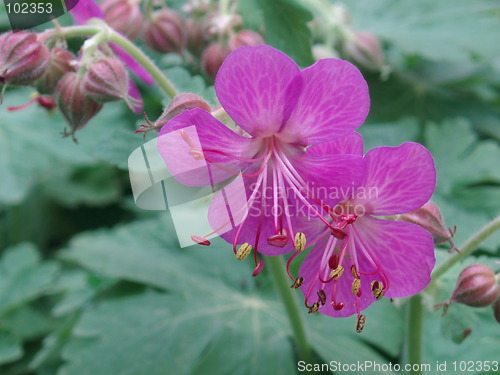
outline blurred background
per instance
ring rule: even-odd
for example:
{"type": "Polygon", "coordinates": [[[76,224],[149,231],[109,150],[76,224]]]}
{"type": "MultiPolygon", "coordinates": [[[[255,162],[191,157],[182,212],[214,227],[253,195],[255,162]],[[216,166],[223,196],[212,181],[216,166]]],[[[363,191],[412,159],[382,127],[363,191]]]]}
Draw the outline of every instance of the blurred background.
{"type": "MultiPolygon", "coordinates": [[[[287,317],[267,272],[252,279],[252,263],[235,261],[229,245],[217,239],[211,247],[194,246],[180,250],[168,212],[145,211],[134,206],[127,169],[128,155],[146,141],[134,131],[145,122],[122,102],[109,103],[77,134],[78,144],[60,134],[67,125],[58,110],[49,110],[36,103],[25,109],[7,110],[30,101],[35,87],[7,87],[0,110],[0,375],[91,375],[298,374],[296,351],[287,317]]],[[[135,40],[182,92],[194,92],[216,106],[213,77],[226,55],[237,46],[267,43],[279,48],[304,68],[320,58],[333,57],[348,59],[359,67],[369,84],[372,103],[369,118],[359,130],[365,141],[365,150],[382,145],[396,146],[408,140],[422,143],[434,154],[439,180],[433,200],[439,205],[446,225],[458,227],[454,241],[459,245],[500,214],[500,2],[496,0],[349,0],[334,3],[327,0],[287,0],[191,1],[173,0],[166,3],[177,14],[160,25],[172,37],[164,44],[149,40],[142,29],[135,40]]],[[[477,251],[446,274],[432,294],[425,294],[423,363],[447,362],[450,374],[453,361],[500,361],[500,327],[490,309],[452,304],[444,318],[432,308],[449,297],[458,275],[466,264],[482,263],[499,272],[500,238],[498,232],[483,243],[477,251]]],[[[403,363],[408,301],[383,299],[366,310],[367,322],[362,335],[355,332],[356,317],[337,319],[302,312],[316,363],[369,361],[403,363]]],[[[149,119],[156,119],[170,100],[156,87],[137,81],[149,119]]],[[[123,2],[108,5],[107,22],[118,29],[133,12],[120,13],[123,2]]],[[[160,9],[153,1],[125,4],[139,7],[142,14],[160,9]]],[[[0,31],[10,31],[5,5],[0,3],[0,31]]],[[[446,244],[436,248],[438,263],[450,257],[446,244]]],[[[67,42],[76,54],[84,39],[75,37],[67,42]]],[[[70,15],[57,19],[62,26],[73,24],[70,15]]],[[[49,22],[34,29],[38,31],[53,27],[49,22]]],[[[469,373],[497,373],[475,369],[469,373]]]]}

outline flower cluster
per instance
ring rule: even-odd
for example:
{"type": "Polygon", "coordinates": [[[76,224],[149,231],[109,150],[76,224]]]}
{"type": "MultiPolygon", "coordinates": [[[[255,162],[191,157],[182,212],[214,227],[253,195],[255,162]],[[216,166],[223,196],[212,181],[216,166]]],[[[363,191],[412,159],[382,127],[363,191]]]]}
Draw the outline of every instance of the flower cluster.
{"type": "Polygon", "coordinates": [[[259,274],[264,266],[264,257],[290,253],[287,269],[293,288],[302,288],[304,303],[310,313],[317,312],[332,316],[358,315],[357,332],[362,330],[366,318],[360,312],[381,297],[405,297],[419,292],[430,282],[430,273],[435,263],[433,237],[427,230],[417,224],[384,219],[416,210],[428,202],[435,188],[436,176],[433,158],[423,146],[409,142],[397,147],[379,147],[364,153],[362,138],[355,130],[364,122],[369,110],[368,87],[361,73],[349,62],[336,59],[323,59],[302,71],[289,57],[274,48],[263,46],[241,47],[230,54],[220,68],[215,83],[217,96],[222,106],[235,125],[234,131],[201,107],[185,111],[165,123],[159,132],[158,149],[171,173],[182,183],[192,186],[212,185],[216,191],[208,213],[213,232],[202,236],[193,230],[193,242],[208,246],[210,236],[217,234],[232,244],[236,258],[241,260],[253,253],[255,267],[253,275],[259,274]],[[291,275],[290,262],[309,246],[313,246],[299,268],[297,277],[291,275]]]}

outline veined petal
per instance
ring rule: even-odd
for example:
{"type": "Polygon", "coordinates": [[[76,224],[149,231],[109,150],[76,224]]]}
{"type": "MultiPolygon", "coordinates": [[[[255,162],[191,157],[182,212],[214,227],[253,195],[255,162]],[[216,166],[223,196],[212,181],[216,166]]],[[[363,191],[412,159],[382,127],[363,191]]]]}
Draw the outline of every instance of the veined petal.
{"type": "Polygon", "coordinates": [[[433,159],[429,151],[422,145],[412,142],[408,142],[396,147],[381,147],[370,150],[365,157],[367,163],[365,179],[362,186],[365,191],[356,194],[355,204],[360,204],[366,207],[366,212],[376,215],[389,215],[406,213],[418,209],[429,200],[434,191],[436,183],[436,173],[433,159]]]}
{"type": "Polygon", "coordinates": [[[143,101],[140,93],[137,87],[134,82],[131,79],[129,82],[129,89],[128,94],[134,101],[132,104],[134,113],[138,114],[142,112],[143,106],[143,101]]]}
{"type": "Polygon", "coordinates": [[[295,106],[282,131],[287,137],[295,137],[302,145],[312,145],[332,140],[348,133],[359,127],[364,121],[369,112],[370,102],[367,84],[362,75],[356,67],[347,61],[336,59],[323,59],[301,72],[302,88],[298,101],[295,106]]]}
{"type": "Polygon", "coordinates": [[[215,82],[215,87],[218,99],[230,117],[243,129],[254,137],[267,136],[272,135],[278,131],[293,107],[297,98],[299,87],[295,90],[290,86],[295,77],[301,73],[298,67],[287,55],[269,46],[262,45],[253,47],[240,47],[228,56],[219,70],[215,82]]]}
{"type": "Polygon", "coordinates": [[[212,185],[231,177],[237,176],[248,163],[240,158],[252,158],[258,150],[258,142],[251,139],[240,136],[232,131],[206,111],[197,108],[192,110],[185,111],[172,119],[163,127],[159,134],[157,147],[171,174],[175,176],[178,181],[191,186],[201,186],[212,185]]]}
{"type": "Polygon", "coordinates": [[[120,47],[114,43],[110,43],[111,47],[115,53],[128,67],[134,74],[144,82],[149,85],[153,85],[155,81],[153,78],[142,65],[137,62],[133,57],[120,47]]]}
{"type": "MultiPolygon", "coordinates": [[[[410,223],[378,219],[366,215],[354,224],[355,239],[354,237],[357,254],[362,254],[362,247],[378,263],[389,279],[390,285],[389,289],[384,295],[388,297],[406,297],[418,293],[426,287],[431,279],[430,274],[435,264],[434,243],[431,234],[420,226],[410,223]]],[[[369,268],[371,272],[371,267],[365,258],[359,269],[366,272],[363,268],[369,268]]]]}
{"type": "Polygon", "coordinates": [[[94,0],[79,0],[77,4],[73,6],[70,12],[76,24],[81,25],[85,23],[92,18],[98,18],[103,19],[104,15],[94,0]]]}
{"type": "Polygon", "coordinates": [[[307,149],[308,153],[320,155],[339,154],[350,154],[362,156],[364,155],[364,146],[362,138],[360,134],[356,132],[352,132],[346,135],[329,142],[319,143],[307,149]]]}
{"type": "Polygon", "coordinates": [[[362,157],[355,155],[321,155],[306,152],[294,161],[294,166],[313,193],[316,200],[318,199],[324,204],[333,207],[339,202],[354,193],[363,180],[365,171],[365,161],[362,157]]]}

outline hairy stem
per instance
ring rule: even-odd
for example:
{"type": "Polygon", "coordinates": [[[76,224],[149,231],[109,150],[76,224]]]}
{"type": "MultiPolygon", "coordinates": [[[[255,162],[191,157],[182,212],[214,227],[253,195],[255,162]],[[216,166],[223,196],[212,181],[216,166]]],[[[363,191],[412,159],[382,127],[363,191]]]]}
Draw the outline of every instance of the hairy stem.
{"type": "Polygon", "coordinates": [[[423,325],[423,309],[422,298],[420,294],[418,294],[411,297],[408,307],[407,326],[407,340],[406,344],[407,352],[406,360],[411,366],[410,375],[421,375],[422,373],[419,365],[422,363],[422,347],[423,325]]]}
{"type": "Polygon", "coordinates": [[[312,352],[308,342],[307,337],[295,297],[289,283],[289,279],[285,271],[285,266],[281,256],[271,256],[266,258],[266,260],[273,278],[276,287],[285,307],[294,335],[298,353],[300,359],[309,363],[311,363],[312,352]]]}

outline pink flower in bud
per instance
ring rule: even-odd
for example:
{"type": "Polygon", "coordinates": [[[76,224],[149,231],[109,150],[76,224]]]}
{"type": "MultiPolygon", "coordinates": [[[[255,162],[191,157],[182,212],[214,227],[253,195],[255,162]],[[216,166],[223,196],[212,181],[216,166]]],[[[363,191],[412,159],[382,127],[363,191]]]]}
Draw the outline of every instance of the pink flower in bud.
{"type": "Polygon", "coordinates": [[[419,225],[429,231],[432,235],[436,245],[440,244],[449,243],[451,246],[450,253],[454,250],[458,251],[452,238],[454,237],[456,230],[455,226],[452,230],[449,226],[445,226],[439,207],[433,202],[429,201],[422,207],[414,211],[397,216],[397,220],[409,222],[419,225]]]}
{"type": "Polygon", "coordinates": [[[75,60],[75,56],[68,50],[59,47],[55,47],[50,50],[50,59],[45,73],[37,83],[38,92],[50,94],[54,93],[57,85],[61,78],[67,73],[76,71],[75,60]]]}
{"type": "Polygon", "coordinates": [[[83,79],[83,84],[86,94],[95,101],[101,103],[123,99],[132,110],[134,110],[134,105],[138,104],[128,94],[130,84],[129,75],[123,63],[117,57],[106,57],[99,60],[88,67],[83,79]]]}
{"type": "Polygon", "coordinates": [[[0,84],[4,84],[4,90],[7,84],[18,85],[31,85],[45,73],[49,59],[49,51],[45,45],[37,40],[37,34],[20,31],[18,32],[8,32],[0,35],[0,84]]]}
{"type": "Polygon", "coordinates": [[[77,73],[71,72],[65,75],[59,83],[56,89],[58,105],[64,118],[71,128],[70,132],[64,131],[64,136],[72,136],[73,140],[77,142],[74,133],[78,130],[82,129],[89,121],[94,116],[101,110],[102,104],[99,103],[90,98],[84,88],[83,79],[77,73]]]}
{"type": "Polygon", "coordinates": [[[261,35],[251,30],[241,30],[233,36],[231,38],[229,41],[229,45],[232,50],[236,49],[243,46],[255,46],[265,44],[265,43],[261,35]]]}
{"type": "Polygon", "coordinates": [[[210,113],[210,105],[203,100],[200,96],[190,93],[181,93],[172,99],[168,106],[161,115],[155,122],[151,122],[145,113],[144,116],[147,125],[141,125],[139,129],[134,132],[137,133],[144,133],[144,137],[151,129],[159,132],[164,125],[169,121],[181,113],[187,110],[191,110],[195,108],[200,108],[210,113]]]}
{"type": "Polygon", "coordinates": [[[135,0],[106,0],[99,4],[104,16],[104,18],[109,25],[114,29],[122,33],[130,39],[136,39],[140,34],[143,24],[144,19],[139,4],[138,6],[139,1],[135,0]]]}
{"type": "Polygon", "coordinates": [[[493,303],[492,307],[495,319],[496,319],[499,324],[500,322],[500,298],[493,303]]]}
{"type": "Polygon", "coordinates": [[[459,274],[456,285],[449,299],[443,303],[436,305],[436,309],[444,305],[444,315],[450,303],[462,303],[474,307],[484,307],[493,304],[500,296],[500,287],[493,271],[490,267],[480,264],[474,264],[467,267],[459,274]]]}
{"type": "Polygon", "coordinates": [[[205,37],[203,32],[203,28],[201,24],[192,19],[186,20],[187,40],[187,47],[191,52],[199,55],[206,42],[205,37]]]}
{"type": "Polygon", "coordinates": [[[143,38],[146,45],[155,51],[162,53],[179,53],[185,48],[187,40],[187,33],[185,21],[180,14],[171,9],[165,8],[153,12],[151,21],[146,24],[143,38]]]}
{"type": "Polygon", "coordinates": [[[343,52],[346,57],[367,70],[376,71],[381,71],[384,67],[384,55],[379,41],[376,36],[369,32],[365,31],[358,31],[360,32],[355,32],[353,38],[345,42],[343,46],[343,52]]]}
{"type": "Polygon", "coordinates": [[[207,47],[203,53],[202,58],[202,66],[203,70],[206,74],[214,79],[216,76],[219,69],[222,65],[227,56],[231,53],[231,48],[221,45],[217,43],[212,43],[207,47]]]}

